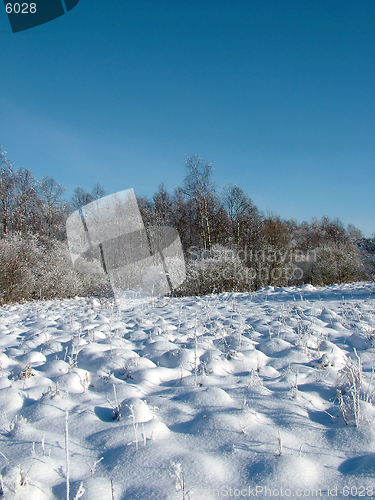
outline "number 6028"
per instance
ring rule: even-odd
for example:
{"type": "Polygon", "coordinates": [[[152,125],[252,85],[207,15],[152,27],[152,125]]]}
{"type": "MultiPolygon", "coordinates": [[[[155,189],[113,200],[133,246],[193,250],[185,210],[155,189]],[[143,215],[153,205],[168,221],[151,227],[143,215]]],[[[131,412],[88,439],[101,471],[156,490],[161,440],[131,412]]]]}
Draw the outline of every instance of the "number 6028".
{"type": "Polygon", "coordinates": [[[6,5],[6,11],[8,14],[11,13],[17,13],[15,14],[24,13],[36,13],[36,4],[34,3],[29,3],[31,4],[25,3],[21,3],[23,4],[16,3],[12,5],[13,4],[9,3],[7,4],[6,5]]]}

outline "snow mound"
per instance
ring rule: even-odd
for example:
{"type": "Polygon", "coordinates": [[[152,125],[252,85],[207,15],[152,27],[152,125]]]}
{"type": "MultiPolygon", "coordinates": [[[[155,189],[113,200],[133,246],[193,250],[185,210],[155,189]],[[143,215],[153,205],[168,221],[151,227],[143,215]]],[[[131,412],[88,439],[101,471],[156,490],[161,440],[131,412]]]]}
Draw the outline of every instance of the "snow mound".
{"type": "Polygon", "coordinates": [[[321,496],[343,491],[344,486],[370,491],[374,475],[375,419],[374,337],[375,325],[375,283],[359,283],[326,287],[268,288],[252,293],[227,293],[202,297],[148,299],[134,295],[125,296],[120,307],[94,299],[78,298],[60,301],[34,302],[0,308],[0,412],[1,426],[0,468],[5,499],[66,500],[66,442],[68,446],[70,498],[74,498],[81,485],[85,490],[83,497],[91,500],[110,498],[132,500],[151,498],[159,500],[182,498],[182,483],[186,498],[208,500],[220,497],[254,497],[257,486],[260,498],[289,496],[294,497],[321,490],[321,496]]]}

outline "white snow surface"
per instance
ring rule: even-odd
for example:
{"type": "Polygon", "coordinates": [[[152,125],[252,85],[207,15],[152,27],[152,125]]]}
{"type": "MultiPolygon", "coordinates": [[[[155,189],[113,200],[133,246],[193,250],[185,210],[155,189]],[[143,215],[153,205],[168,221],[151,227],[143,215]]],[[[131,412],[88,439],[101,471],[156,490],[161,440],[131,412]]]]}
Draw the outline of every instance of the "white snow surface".
{"type": "Polygon", "coordinates": [[[200,297],[147,299],[131,293],[118,307],[86,298],[7,305],[0,309],[0,469],[2,477],[0,492],[5,499],[67,499],[67,471],[71,499],[110,500],[320,497],[352,498],[375,496],[375,409],[372,402],[375,385],[373,378],[375,335],[375,284],[369,282],[316,288],[310,285],[294,288],[268,288],[252,293],[228,293],[200,297]],[[344,366],[363,371],[356,385],[358,396],[358,423],[356,427],[353,388],[343,372],[344,366]],[[340,410],[337,395],[340,388],[346,406],[346,424],[340,410]],[[68,414],[68,436],[65,431],[66,410],[68,414]]]}

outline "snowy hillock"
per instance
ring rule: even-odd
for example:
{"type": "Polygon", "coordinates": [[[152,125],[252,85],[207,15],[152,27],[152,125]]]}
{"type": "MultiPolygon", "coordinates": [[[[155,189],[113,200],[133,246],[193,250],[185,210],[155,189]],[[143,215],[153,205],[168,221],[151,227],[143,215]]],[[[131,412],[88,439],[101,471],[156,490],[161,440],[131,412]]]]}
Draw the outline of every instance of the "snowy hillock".
{"type": "Polygon", "coordinates": [[[6,305],[0,309],[0,495],[7,499],[67,499],[67,488],[71,499],[107,500],[172,499],[206,499],[236,497],[278,498],[304,496],[371,497],[375,471],[375,383],[373,375],[375,356],[375,283],[357,283],[316,288],[309,285],[296,288],[268,288],[252,293],[228,293],[198,297],[148,299],[131,292],[119,307],[85,298],[6,305]]]}

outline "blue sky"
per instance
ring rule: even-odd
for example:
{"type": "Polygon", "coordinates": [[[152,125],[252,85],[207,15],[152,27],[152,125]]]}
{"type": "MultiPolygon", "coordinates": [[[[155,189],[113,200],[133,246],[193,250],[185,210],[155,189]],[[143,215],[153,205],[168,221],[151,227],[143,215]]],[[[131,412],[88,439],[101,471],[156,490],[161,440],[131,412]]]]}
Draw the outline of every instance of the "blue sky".
{"type": "Polygon", "coordinates": [[[301,221],[324,215],[357,225],[368,237],[375,232],[375,1],[319,0],[133,0],[80,0],[79,4],[67,14],[47,24],[16,34],[12,34],[5,10],[0,13],[0,143],[17,166],[29,167],[38,179],[49,174],[64,186],[68,198],[77,184],[89,190],[99,181],[109,193],[133,187],[138,195],[151,196],[162,180],[170,191],[184,181],[184,155],[200,154],[213,164],[218,189],[229,183],[242,187],[262,211],[301,221]]]}

